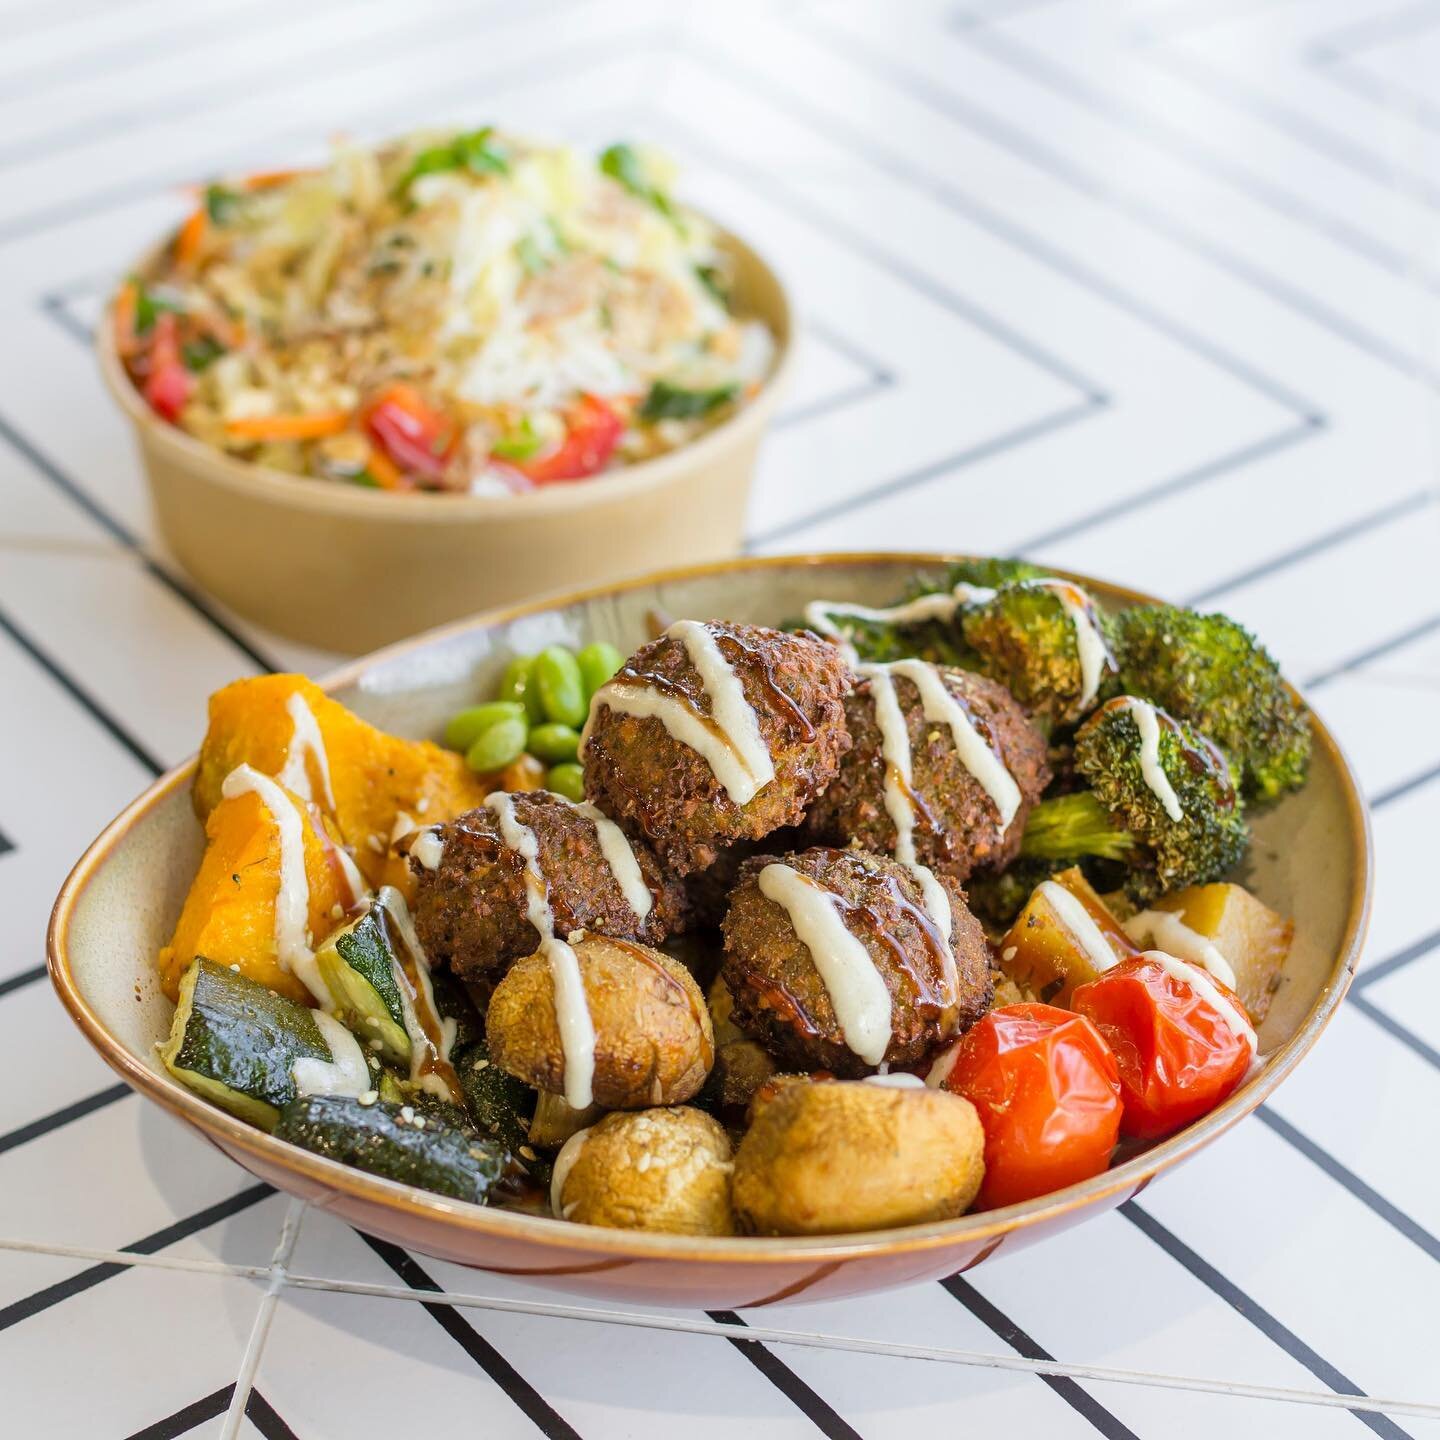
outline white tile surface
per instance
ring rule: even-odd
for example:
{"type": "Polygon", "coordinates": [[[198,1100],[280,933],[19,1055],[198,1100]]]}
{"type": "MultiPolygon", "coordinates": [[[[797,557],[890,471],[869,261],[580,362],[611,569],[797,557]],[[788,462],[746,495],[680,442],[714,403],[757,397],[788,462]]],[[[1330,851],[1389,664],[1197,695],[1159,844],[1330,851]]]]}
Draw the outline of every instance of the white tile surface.
{"type": "MultiPolygon", "coordinates": [[[[550,0],[542,5],[139,0],[0,3],[0,567],[0,1237],[229,1266],[268,1266],[289,1205],[114,1084],[35,977],[48,902],[74,855],[151,773],[193,748],[207,691],[258,662],[322,671],[330,659],[195,609],[157,546],[136,460],[84,344],[110,278],[182,209],[181,184],[234,164],[279,164],[313,152],[335,128],[372,135],[424,119],[491,120],[598,143],[624,131],[664,139],[687,162],[689,191],[773,256],[793,281],[806,319],[794,386],[764,453],[750,519],[754,548],[1028,548],[1040,557],[1229,610],[1256,627],[1296,678],[1326,675],[1315,696],[1376,802],[1376,905],[1357,998],[1271,1105],[1124,1212],[970,1274],[973,1311],[937,1284],[868,1300],[750,1314],[750,1322],[1304,1389],[1345,1388],[1440,1402],[1432,1339],[1440,1330],[1440,1033],[1434,884],[1440,755],[1440,487],[1440,102],[1431,97],[1440,7],[1364,0],[937,0],[663,5],[659,0],[550,0]]],[[[729,1340],[466,1310],[442,1323],[416,1302],[282,1289],[238,1431],[224,1417],[262,1299],[255,1280],[151,1268],[96,1273],[93,1258],[0,1252],[0,1391],[17,1434],[362,1437],[457,1425],[488,1435],[812,1434],[1202,1437],[1440,1436],[1436,1422],[1016,1375],[772,1345],[763,1371],[729,1340]]],[[[401,1282],[367,1241],[312,1212],[289,1265],[341,1281],[401,1282]]],[[[510,1299],[541,1296],[516,1282],[422,1261],[438,1284],[510,1299]]]]}

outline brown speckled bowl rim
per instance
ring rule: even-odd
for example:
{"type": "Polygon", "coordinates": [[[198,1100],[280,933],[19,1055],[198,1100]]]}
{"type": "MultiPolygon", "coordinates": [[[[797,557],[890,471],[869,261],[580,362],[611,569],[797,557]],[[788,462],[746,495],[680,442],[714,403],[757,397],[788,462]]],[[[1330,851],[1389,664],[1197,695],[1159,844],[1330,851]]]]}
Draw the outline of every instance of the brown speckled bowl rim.
{"type": "MultiPolygon", "coordinates": [[[[228,454],[154,414],[122,365],[115,342],[113,295],[108,298],[95,334],[95,347],[102,378],[113,399],[141,436],[168,451],[179,466],[206,468],[208,480],[250,496],[311,513],[367,517],[386,524],[402,518],[408,523],[444,524],[520,513],[542,514],[556,510],[577,510],[670,485],[729,445],[736,432],[761,430],[788,387],[795,362],[796,319],[789,289],[779,271],[746,240],[711,220],[720,248],[735,251],[775,288],[776,306],[768,320],[774,331],[775,355],[757,393],[723,421],[673,451],[574,482],[548,484],[512,495],[392,492],[300,476],[228,454]]],[[[169,238],[146,251],[125,274],[145,275],[170,242],[169,238]]]]}
{"type": "MultiPolygon", "coordinates": [[[[161,776],[105,828],[77,862],[57,897],[47,931],[47,966],[59,998],[87,1039],[130,1086],[226,1147],[239,1150],[304,1181],[456,1231],[634,1258],[696,1262],[777,1264],[899,1255],[983,1240],[1050,1222],[1070,1212],[1127,1196],[1219,1136],[1262,1104],[1314,1044],[1342,1002],[1358,963],[1369,918],[1374,864],[1369,817],[1352,769],[1328,728],[1312,711],[1315,744],[1326,756],[1340,780],[1346,806],[1349,841],[1355,856],[1344,932],[1329,979],[1292,1038],[1270,1056],[1261,1073],[1209,1114],[1154,1147],[1080,1184],[1019,1204],[945,1221],[850,1235],[802,1237],[699,1237],[604,1229],[456,1201],[353,1169],[290,1145],[231,1116],[143,1064],[112,1036],[86,1001],[72,973],[69,947],[71,915],[89,883],[141,819],[191,781],[197,763],[194,756],[161,776]]],[[[467,630],[489,628],[530,614],[688,578],[801,566],[892,564],[938,567],[972,557],[922,552],[841,552],[744,558],[652,572],[629,580],[543,597],[486,612],[382,649],[335,671],[319,682],[326,690],[355,681],[368,669],[467,630]]],[[[1054,570],[1099,594],[1129,604],[1158,604],[1154,597],[1069,571],[1054,570]]]]}

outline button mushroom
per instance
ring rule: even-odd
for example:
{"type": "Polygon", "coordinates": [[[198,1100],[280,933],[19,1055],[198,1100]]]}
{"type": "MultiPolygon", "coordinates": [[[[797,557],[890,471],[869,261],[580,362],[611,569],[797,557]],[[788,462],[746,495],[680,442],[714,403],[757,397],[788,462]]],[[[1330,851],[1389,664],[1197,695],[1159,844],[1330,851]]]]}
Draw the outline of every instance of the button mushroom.
{"type": "Polygon", "coordinates": [[[753,1233],[786,1235],[846,1233],[956,1218],[974,1201],[983,1177],[984,1135],[974,1107],[947,1093],[916,1085],[881,1084],[873,1080],[784,1084],[753,1107],[754,1122],[737,1149],[732,1194],[739,1228],[753,1233]]]}
{"type": "MultiPolygon", "coordinates": [[[[697,1094],[714,1062],[714,1033],[702,993],[686,969],[666,955],[641,944],[601,936],[576,934],[570,937],[595,1038],[591,1088],[594,1103],[607,1110],[678,1104],[697,1094]]],[[[539,952],[518,960],[495,989],[487,1014],[487,1036],[493,1062],[534,1088],[555,1094],[566,1093],[566,1056],[555,1004],[554,977],[547,957],[539,952]]]]}
{"type": "Polygon", "coordinates": [[[559,1217],[575,1222],[615,1228],[685,1234],[722,1235],[735,1232],[730,1197],[731,1147],[724,1128],[709,1115],[690,1107],[610,1114],[566,1142],[557,1158],[552,1185],[552,1208],[559,1217]]]}

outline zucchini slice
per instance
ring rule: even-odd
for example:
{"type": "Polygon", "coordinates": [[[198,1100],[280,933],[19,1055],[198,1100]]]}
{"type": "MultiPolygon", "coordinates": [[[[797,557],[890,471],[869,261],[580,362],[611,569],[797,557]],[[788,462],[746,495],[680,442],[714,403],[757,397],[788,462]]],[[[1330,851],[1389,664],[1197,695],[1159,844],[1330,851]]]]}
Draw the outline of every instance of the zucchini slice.
{"type": "Polygon", "coordinates": [[[513,1170],[510,1153],[497,1142],[470,1134],[410,1108],[378,1102],[366,1105],[355,1099],[317,1096],[295,1099],[283,1109],[274,1132],[277,1137],[365,1172],[482,1205],[513,1170]]]}
{"type": "Polygon", "coordinates": [[[384,1061],[407,1068],[411,1063],[412,1041],[405,1025],[404,1003],[397,977],[396,949],[383,905],[372,903],[360,916],[333,934],[316,954],[316,964],[335,1005],[336,1017],[384,1061]]]}
{"type": "Polygon", "coordinates": [[[536,1091],[491,1063],[486,1045],[480,1041],[457,1055],[454,1062],[467,1110],[475,1124],[486,1133],[492,1135],[513,1152],[519,1152],[522,1145],[529,1145],[530,1116],[534,1112],[536,1091]]]}
{"type": "Polygon", "coordinates": [[[291,1071],[295,1061],[307,1058],[329,1063],[333,1056],[311,1010],[226,967],[197,956],[180,982],[178,1005],[169,1040],[159,1047],[160,1060],[177,1080],[224,1109],[265,1130],[273,1130],[283,1107],[297,1098],[298,1090],[291,1071]]]}

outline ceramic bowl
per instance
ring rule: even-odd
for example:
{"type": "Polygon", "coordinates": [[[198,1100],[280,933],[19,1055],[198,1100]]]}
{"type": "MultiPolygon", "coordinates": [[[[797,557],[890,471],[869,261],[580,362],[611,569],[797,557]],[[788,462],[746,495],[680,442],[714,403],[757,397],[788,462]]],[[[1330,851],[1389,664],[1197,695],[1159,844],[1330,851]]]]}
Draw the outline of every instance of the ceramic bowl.
{"type": "MultiPolygon", "coordinates": [[[[734,555],[740,546],[758,445],[784,387],[792,350],[792,315],[785,288],[769,266],[746,243],[722,231],[718,242],[732,260],[736,309],[766,322],[776,339],[775,367],[760,394],[732,417],[681,449],[589,480],[548,486],[513,497],[397,494],[302,478],[226,455],[154,415],[124,371],[108,314],[96,333],[99,362],[107,387],[134,429],[160,533],[173,554],[207,592],[264,627],[294,640],[345,654],[359,653],[478,610],[563,587],[617,579],[652,567],[656,554],[689,564],[734,555]]],[[[134,267],[142,275],[151,268],[149,256],[134,267]]]]}
{"type": "MultiPolygon", "coordinates": [[[[80,859],[56,902],[48,938],[49,969],[61,999],[90,1042],[130,1085],[201,1131],[252,1173],[379,1236],[430,1255],[591,1295],[712,1309],[843,1296],[948,1275],[1063,1230],[1127,1199],[1257,1107],[1310,1049],[1343,997],[1358,957],[1369,903],[1371,852],[1366,815],[1353,775],[1326,727],[1316,720],[1314,762],[1308,787],[1255,817],[1255,840],[1243,879],[1269,904],[1296,919],[1295,941],[1260,1037],[1265,1066],[1224,1104],[1184,1130],[1086,1183],[1005,1209],[910,1228],[821,1238],[692,1238],[601,1229],[467,1205],[355,1171],[287,1145],[215,1108],[172,1081],[155,1059],[155,1042],[168,1033],[173,1008],[159,991],[151,961],[168,937],[200,855],[203,836],[189,803],[193,760],[165,775],[116,819],[80,859]]],[[[942,577],[945,556],[784,556],[691,568],[496,611],[392,647],[330,676],[329,691],[371,721],[408,736],[436,736],[447,716],[489,689],[509,654],[607,639],[626,652],[646,638],[649,613],[777,623],[818,597],[887,604],[920,574],[942,577]]],[[[1106,607],[1142,602],[1148,598],[1076,575],[1106,607]]]]}

